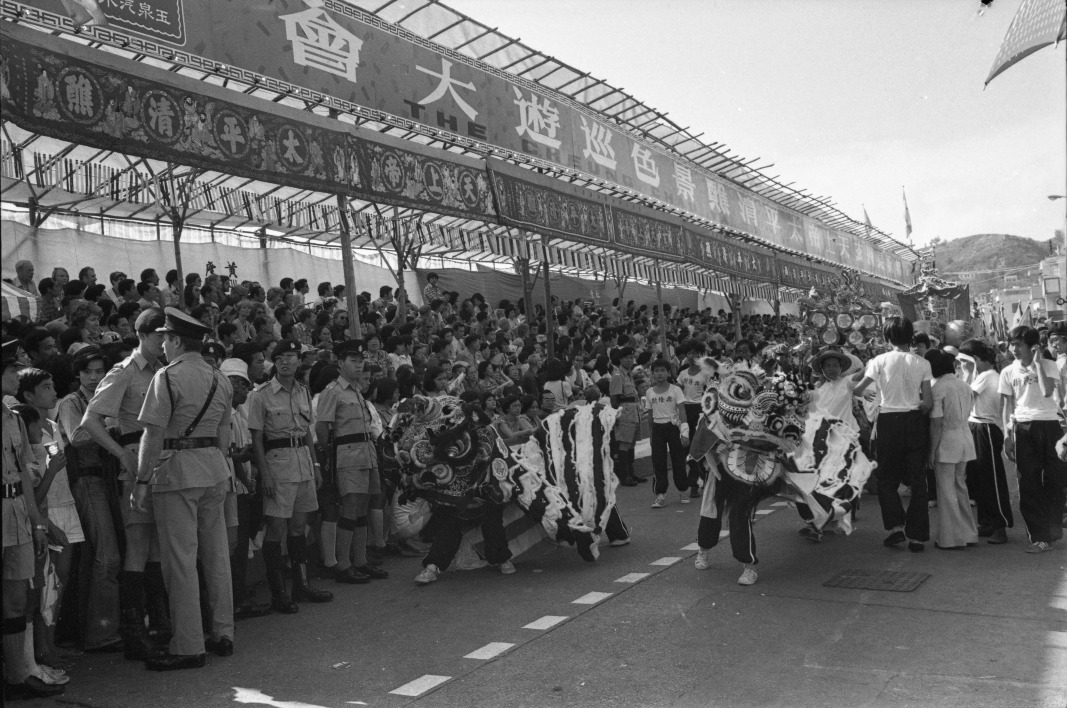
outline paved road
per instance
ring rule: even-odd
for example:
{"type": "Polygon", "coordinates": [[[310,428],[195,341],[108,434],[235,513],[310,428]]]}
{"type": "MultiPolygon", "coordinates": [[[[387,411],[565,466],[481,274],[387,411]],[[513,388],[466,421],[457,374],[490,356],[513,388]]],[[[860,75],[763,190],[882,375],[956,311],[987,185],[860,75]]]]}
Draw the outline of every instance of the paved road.
{"type": "Polygon", "coordinates": [[[518,574],[506,577],[489,570],[448,573],[428,588],[412,585],[418,559],[396,559],[388,565],[394,578],[367,586],[331,586],[337,597],[329,606],[303,606],[299,615],[241,622],[234,658],[210,658],[206,670],[155,675],[119,658],[95,656],[81,659],[66,695],[41,704],[124,708],[239,705],[234,700],[283,708],[370,706],[967,706],[1064,708],[1067,704],[1067,548],[1038,556],[1023,554],[1023,532],[1016,527],[1007,546],[981,545],[963,552],[885,550],[874,499],[862,509],[856,533],[814,544],[799,538],[796,511],[765,501],[756,528],[761,562],[759,583],[747,588],[735,584],[741,567],[729,557],[727,543],[712,552],[712,568],[697,572],[691,559],[699,506],[672,501],[665,509],[652,511],[650,485],[621,490],[621,507],[636,536],[630,547],[604,548],[597,564],[584,563],[573,550],[543,543],[517,560],[518,574]],[[852,569],[922,572],[931,575],[916,591],[905,593],[824,587],[823,583],[841,571],[852,569]]]}

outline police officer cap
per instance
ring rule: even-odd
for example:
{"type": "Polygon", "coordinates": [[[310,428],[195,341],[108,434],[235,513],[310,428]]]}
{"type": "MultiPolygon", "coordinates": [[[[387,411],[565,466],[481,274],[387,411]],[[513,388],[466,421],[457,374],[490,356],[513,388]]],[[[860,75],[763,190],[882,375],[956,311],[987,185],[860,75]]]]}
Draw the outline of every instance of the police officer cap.
{"type": "Polygon", "coordinates": [[[226,357],[225,349],[222,344],[215,342],[206,342],[202,349],[202,356],[213,357],[217,362],[221,363],[226,357]]]}
{"type": "Polygon", "coordinates": [[[356,355],[362,357],[364,353],[364,344],[362,340],[347,340],[342,342],[335,344],[333,348],[333,352],[339,360],[351,355],[356,355]]]}
{"type": "Polygon", "coordinates": [[[1067,321],[1057,321],[1049,323],[1049,328],[1048,332],[1049,336],[1067,337],[1067,321]]]}
{"type": "Polygon", "coordinates": [[[2,344],[2,366],[6,368],[10,364],[19,362],[17,354],[19,345],[19,340],[11,340],[2,344]]]}
{"type": "Polygon", "coordinates": [[[178,336],[196,339],[201,339],[211,331],[208,327],[189,315],[176,308],[169,307],[164,310],[165,320],[164,324],[156,329],[156,332],[173,334],[178,336]]]}
{"type": "Polygon", "coordinates": [[[160,328],[164,327],[166,320],[163,309],[153,307],[142,310],[135,321],[134,327],[134,331],[140,334],[151,334],[160,331],[160,328]]]}
{"type": "Polygon", "coordinates": [[[286,340],[281,340],[274,349],[271,356],[272,361],[286,354],[294,354],[299,357],[302,352],[301,344],[294,340],[288,339],[286,340]]]}

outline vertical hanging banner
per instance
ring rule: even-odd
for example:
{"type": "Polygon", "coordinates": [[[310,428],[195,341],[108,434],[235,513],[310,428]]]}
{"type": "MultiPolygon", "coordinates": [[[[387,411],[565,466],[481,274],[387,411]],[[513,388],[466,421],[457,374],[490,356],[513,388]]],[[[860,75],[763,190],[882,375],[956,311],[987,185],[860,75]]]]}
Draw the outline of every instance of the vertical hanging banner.
{"type": "MultiPolygon", "coordinates": [[[[207,70],[304,99],[373,117],[383,114],[577,170],[654,198],[719,225],[748,234],[773,246],[792,249],[847,266],[864,268],[881,277],[903,279],[903,260],[854,235],[825,226],[669,154],[664,148],[619,129],[618,125],[565,96],[431,42],[342,0],[108,0],[99,3],[110,26],[83,28],[82,34],[173,62],[207,70]],[[861,240],[880,254],[865,261],[857,243],[861,240]]],[[[54,29],[68,16],[61,0],[5,0],[4,7],[18,9],[20,21],[54,29]]]]}

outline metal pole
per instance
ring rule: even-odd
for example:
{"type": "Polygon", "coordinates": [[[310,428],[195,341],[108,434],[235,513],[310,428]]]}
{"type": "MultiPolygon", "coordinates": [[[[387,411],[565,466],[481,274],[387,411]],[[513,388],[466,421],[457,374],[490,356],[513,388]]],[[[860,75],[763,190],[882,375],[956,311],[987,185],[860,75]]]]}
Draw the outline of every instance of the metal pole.
{"type": "Polygon", "coordinates": [[[542,234],[542,259],[544,271],[543,277],[544,281],[545,303],[545,316],[547,348],[547,358],[550,359],[554,358],[555,352],[555,346],[553,334],[555,327],[551,305],[551,291],[547,241],[542,234]]]}
{"type": "Polygon", "coordinates": [[[661,358],[668,362],[668,355],[666,331],[667,323],[662,295],[661,278],[661,273],[658,259],[654,259],[654,266],[656,270],[656,290],[659,313],[659,330],[661,346],[661,358]]]}
{"type": "Polygon", "coordinates": [[[357,295],[351,243],[351,234],[347,211],[347,205],[341,195],[336,196],[340,219],[340,233],[343,271],[348,304],[349,324],[349,338],[354,339],[360,339],[361,332],[358,308],[357,295]]]}

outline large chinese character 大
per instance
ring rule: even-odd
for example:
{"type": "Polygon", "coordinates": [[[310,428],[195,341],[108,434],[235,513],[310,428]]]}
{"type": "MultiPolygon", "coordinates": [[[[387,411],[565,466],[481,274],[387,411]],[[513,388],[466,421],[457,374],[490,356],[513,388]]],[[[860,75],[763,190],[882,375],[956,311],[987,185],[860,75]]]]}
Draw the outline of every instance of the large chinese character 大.
{"type": "Polygon", "coordinates": [[[285,23],[287,39],[292,43],[294,62],[298,65],[321,70],[356,82],[360,50],[364,41],[335,22],[323,8],[312,8],[301,12],[278,17],[285,23]]]}
{"type": "Polygon", "coordinates": [[[441,62],[441,69],[439,73],[421,66],[416,65],[416,70],[439,79],[439,83],[435,89],[418,103],[424,106],[434,103],[444,97],[446,93],[450,94],[457,105],[472,121],[477,117],[478,112],[464,100],[456,90],[455,86],[471,91],[477,91],[476,87],[473,82],[461,82],[451,77],[452,62],[442,57],[441,62]]]}
{"type": "Polygon", "coordinates": [[[645,147],[635,142],[631,154],[637,178],[641,181],[653,187],[659,187],[660,181],[658,166],[655,161],[651,149],[645,147]]]}
{"type": "Polygon", "coordinates": [[[526,135],[533,141],[554,149],[559,149],[561,142],[556,137],[560,124],[559,110],[546,98],[540,103],[537,95],[532,92],[530,99],[526,99],[518,88],[512,86],[516,99],[513,103],[519,107],[520,123],[515,129],[520,136],[526,135]]]}
{"type": "Polygon", "coordinates": [[[611,170],[615,170],[617,163],[615,152],[610,144],[613,134],[602,124],[595,122],[590,123],[585,117],[581,115],[581,129],[585,137],[585,147],[582,152],[584,158],[591,159],[597,164],[611,170]]]}

